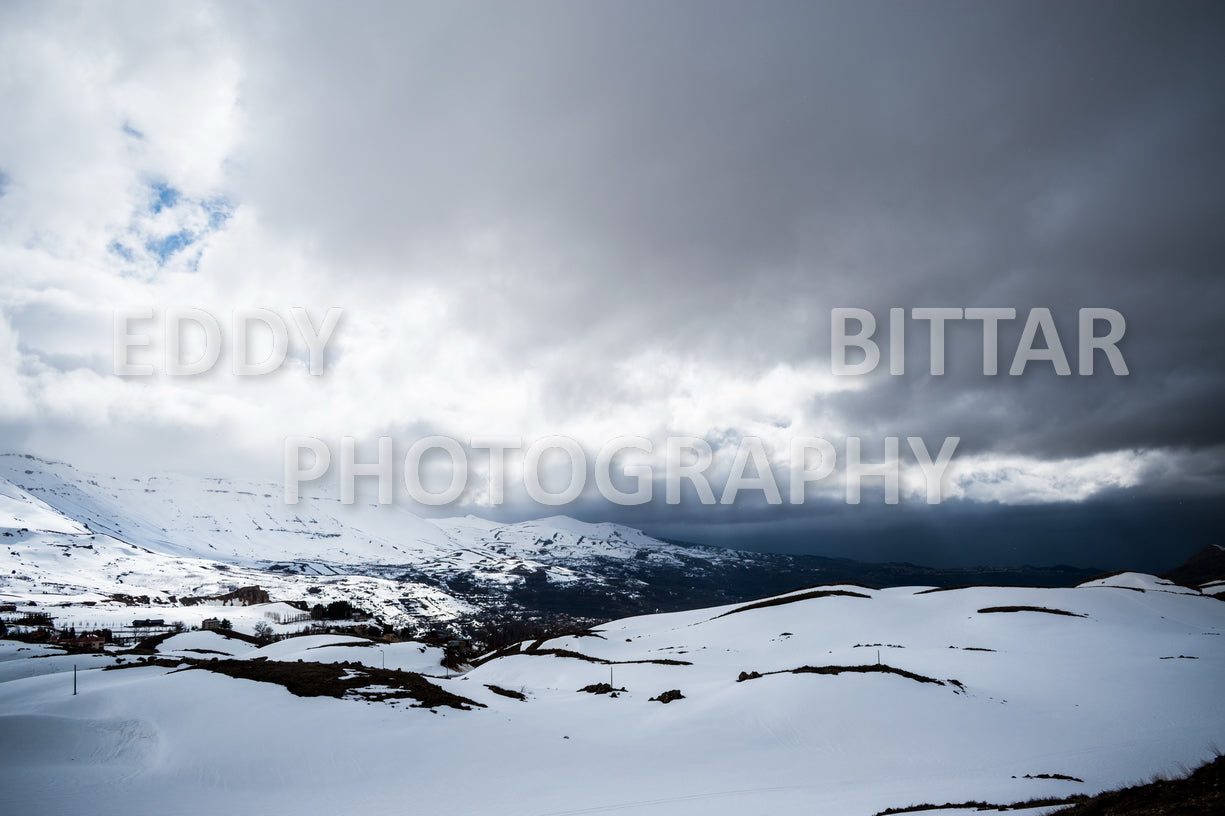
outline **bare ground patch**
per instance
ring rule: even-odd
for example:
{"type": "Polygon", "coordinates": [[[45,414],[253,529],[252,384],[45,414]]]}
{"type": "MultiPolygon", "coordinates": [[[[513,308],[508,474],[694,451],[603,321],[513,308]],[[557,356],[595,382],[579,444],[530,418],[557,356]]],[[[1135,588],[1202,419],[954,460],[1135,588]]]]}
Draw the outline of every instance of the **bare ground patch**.
{"type": "Polygon", "coordinates": [[[189,669],[203,669],[231,677],[281,685],[291,693],[301,697],[329,696],[336,698],[355,698],[380,701],[392,699],[413,699],[418,707],[444,706],[464,710],[485,705],[444,690],[417,673],[347,664],[303,663],[254,660],[215,660],[197,663],[189,669]]]}
{"type": "Polygon", "coordinates": [[[692,665],[691,661],[664,658],[660,659],[628,660],[615,661],[583,654],[571,650],[550,648],[540,648],[539,644],[544,641],[538,641],[525,648],[521,648],[517,645],[505,648],[473,662],[471,666],[476,667],[492,660],[514,655],[551,656],[574,659],[605,665],[649,664],[664,665],[692,665]]]}
{"type": "Polygon", "coordinates": [[[1061,609],[1035,606],[1018,605],[1016,606],[1008,606],[988,607],[977,610],[979,614],[998,613],[1027,612],[1034,612],[1073,617],[1083,618],[1088,616],[1061,609]]]}
{"type": "Polygon", "coordinates": [[[918,682],[944,686],[951,685],[962,691],[965,686],[958,680],[940,680],[884,664],[848,666],[802,666],[795,669],[766,672],[740,672],[737,682],[756,679],[767,675],[788,674],[810,674],[833,675],[848,673],[877,673],[897,675],[918,682]]]}
{"type": "Polygon", "coordinates": [[[527,701],[526,695],[521,692],[503,688],[492,684],[485,684],[485,687],[492,692],[501,696],[522,701],[527,701]]]}

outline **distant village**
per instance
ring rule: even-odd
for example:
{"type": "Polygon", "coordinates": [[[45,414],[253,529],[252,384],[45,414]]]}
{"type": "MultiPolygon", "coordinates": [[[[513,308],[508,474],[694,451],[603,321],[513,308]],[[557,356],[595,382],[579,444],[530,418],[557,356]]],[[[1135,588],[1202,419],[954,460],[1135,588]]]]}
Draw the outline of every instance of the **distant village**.
{"type": "MultiPolygon", "coordinates": [[[[230,620],[223,617],[206,617],[196,626],[162,617],[133,617],[130,623],[87,629],[57,625],[56,608],[72,606],[74,618],[79,619],[82,606],[93,606],[95,602],[41,606],[35,601],[20,603],[0,599],[0,638],[55,645],[74,652],[103,651],[112,646],[125,647],[136,646],[149,639],[195,630],[225,631],[235,637],[265,643],[299,635],[338,633],[373,638],[384,638],[392,635],[365,613],[344,600],[312,606],[303,601],[283,603],[301,611],[296,615],[266,613],[269,623],[256,623],[254,636],[236,633],[230,620]],[[275,633],[270,624],[304,624],[300,630],[275,633]]],[[[177,598],[178,605],[189,606],[205,603],[222,606],[254,606],[270,603],[268,593],[257,586],[241,588],[225,595],[207,598],[177,598]]],[[[134,609],[151,606],[148,597],[115,596],[111,599],[134,609]]],[[[443,634],[430,632],[418,639],[438,645],[445,645],[449,639],[443,634]]]]}

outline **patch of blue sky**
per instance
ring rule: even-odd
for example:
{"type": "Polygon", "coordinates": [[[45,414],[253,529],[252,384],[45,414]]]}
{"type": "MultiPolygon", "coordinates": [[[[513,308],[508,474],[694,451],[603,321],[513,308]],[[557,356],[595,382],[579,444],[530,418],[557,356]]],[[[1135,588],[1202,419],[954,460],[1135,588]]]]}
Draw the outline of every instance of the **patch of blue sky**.
{"type": "Polygon", "coordinates": [[[208,226],[210,230],[216,230],[222,228],[228,221],[233,213],[233,207],[228,200],[221,197],[202,201],[201,206],[208,215],[208,226]]]}
{"type": "Polygon", "coordinates": [[[125,122],[122,127],[122,132],[126,135],[132,138],[143,141],[145,137],[143,133],[128,122],[125,122]]]}
{"type": "Polygon", "coordinates": [[[138,265],[142,259],[152,260],[157,267],[164,267],[173,257],[178,264],[187,263],[193,270],[199,259],[189,257],[184,251],[193,246],[199,251],[202,247],[201,240],[225,227],[234,212],[234,206],[227,198],[220,196],[203,199],[189,198],[179,189],[165,181],[146,179],[146,211],[136,213],[128,231],[130,239],[117,238],[108,245],[107,251],[126,265],[138,265]],[[142,216],[156,216],[165,212],[179,226],[176,231],[166,234],[149,235],[152,224],[142,216]]]}
{"type": "Polygon", "coordinates": [[[193,243],[196,237],[190,230],[183,230],[160,238],[151,238],[146,241],[145,246],[149,253],[157,258],[160,264],[164,264],[172,255],[193,243]]]}
{"type": "Polygon", "coordinates": [[[107,247],[107,251],[125,261],[123,262],[131,263],[135,261],[135,253],[131,248],[117,241],[113,241],[107,247]]]}
{"type": "Polygon", "coordinates": [[[179,201],[181,197],[180,191],[164,182],[153,182],[149,185],[152,193],[152,201],[150,205],[151,214],[157,214],[166,209],[174,207],[179,201]]]}

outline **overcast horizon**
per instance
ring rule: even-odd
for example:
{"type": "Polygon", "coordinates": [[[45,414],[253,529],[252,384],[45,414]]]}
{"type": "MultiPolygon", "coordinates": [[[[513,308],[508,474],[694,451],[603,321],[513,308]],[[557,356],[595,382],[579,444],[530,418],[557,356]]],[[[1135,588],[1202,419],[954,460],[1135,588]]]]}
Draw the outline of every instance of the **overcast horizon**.
{"type": "MultiPolygon", "coordinates": [[[[418,438],[571,437],[594,455],[615,437],[699,437],[714,448],[717,496],[741,439],[763,439],[785,498],[789,443],[798,438],[828,439],[843,464],[848,436],[862,439],[865,461],[879,461],[887,438],[901,438],[900,502],[885,504],[878,478],[866,480],[861,504],[848,506],[840,470],[814,486],[804,503],[771,505],[749,492],[730,504],[702,504],[692,488],[667,505],[661,481],[650,504],[617,507],[593,490],[561,508],[532,503],[512,481],[504,504],[491,507],[476,457],[472,489],[451,505],[412,511],[516,520],[558,514],[634,525],[661,537],[746,548],[934,564],[1046,564],[1165,570],[1219,537],[1225,481],[1225,348],[1218,336],[1225,293],[1225,74],[1225,13],[1217,3],[925,3],[373,3],[351,8],[319,3],[3,3],[0,12],[0,378],[0,449],[66,461],[83,470],[136,475],[159,470],[281,481],[286,437],[321,438],[338,462],[342,436],[357,438],[360,461],[373,460],[380,437],[393,439],[397,466],[418,438]],[[217,369],[197,376],[116,376],[115,310],[197,308],[219,319],[225,344],[217,369]],[[277,313],[290,328],[287,364],[266,376],[233,376],[231,315],[253,306],[277,313]],[[882,364],[863,376],[832,373],[831,309],[864,308],[876,317],[882,364]],[[1016,309],[999,327],[998,375],[983,374],[983,323],[965,319],[946,325],[944,374],[932,374],[928,326],[912,309],[1016,309]],[[1080,374],[1078,313],[1109,308],[1125,319],[1122,376],[1099,349],[1092,375],[1080,374]],[[1010,374],[1031,310],[1049,308],[1072,373],[1039,359],[1010,374]],[[921,437],[932,454],[956,436],[941,504],[930,506],[906,438],[921,437]],[[331,307],[343,310],[316,377],[290,313],[304,307],[317,325],[331,307]],[[906,312],[905,373],[890,375],[889,309],[906,312]]],[[[254,334],[251,359],[268,354],[270,337],[254,334]]]]}

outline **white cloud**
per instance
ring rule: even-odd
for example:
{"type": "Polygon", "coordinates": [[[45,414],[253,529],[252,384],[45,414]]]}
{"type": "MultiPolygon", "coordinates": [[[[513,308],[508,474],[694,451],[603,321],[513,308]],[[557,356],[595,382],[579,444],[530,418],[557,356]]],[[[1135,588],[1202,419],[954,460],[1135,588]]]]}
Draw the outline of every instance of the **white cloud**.
{"type": "Polygon", "coordinates": [[[1083,501],[1103,492],[1135,487],[1157,469],[1169,465],[1176,456],[1168,451],[1149,450],[1145,451],[1121,451],[1061,460],[1045,460],[1022,456],[979,455],[955,460],[946,479],[946,498],[1006,504],[1033,504],[1083,501]]]}
{"type": "MultiPolygon", "coordinates": [[[[0,13],[0,174],[0,378],[0,415],[55,456],[76,460],[130,441],[130,461],[176,467],[202,451],[165,442],[197,435],[218,468],[254,457],[275,469],[283,435],[358,436],[414,433],[572,435],[594,450],[613,436],[683,434],[732,439],[753,434],[782,452],[791,436],[821,436],[836,442],[879,425],[838,399],[880,387],[877,379],[835,379],[828,372],[826,315],[868,291],[854,274],[912,252],[945,242],[941,264],[970,249],[944,234],[893,235],[907,222],[886,206],[870,224],[856,222],[825,199],[794,205],[737,184],[769,156],[695,132],[686,117],[665,118],[668,88],[629,111],[637,86],[602,85],[601,62],[633,57],[610,46],[594,58],[563,38],[546,57],[531,26],[515,26],[514,37],[470,29],[443,6],[381,8],[386,17],[344,18],[328,7],[183,4],[12,6],[0,13]],[[323,378],[306,375],[299,343],[284,371],[255,381],[219,371],[196,378],[116,378],[110,374],[112,309],[139,305],[203,307],[223,320],[239,307],[345,309],[323,378]],[[758,259],[757,249],[772,217],[789,238],[758,259]]],[[[1063,462],[988,454],[956,459],[949,495],[974,501],[1027,502],[1074,500],[1163,477],[1151,464],[1178,456],[1150,451],[1091,455],[1063,462]]],[[[764,126],[737,113],[715,123],[733,134],[764,126]]],[[[802,168],[781,159],[778,179],[807,190],[802,168]]],[[[717,99],[673,99],[696,117],[717,99]]],[[[591,36],[593,23],[565,17],[566,26],[591,36]]]]}

